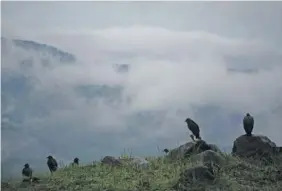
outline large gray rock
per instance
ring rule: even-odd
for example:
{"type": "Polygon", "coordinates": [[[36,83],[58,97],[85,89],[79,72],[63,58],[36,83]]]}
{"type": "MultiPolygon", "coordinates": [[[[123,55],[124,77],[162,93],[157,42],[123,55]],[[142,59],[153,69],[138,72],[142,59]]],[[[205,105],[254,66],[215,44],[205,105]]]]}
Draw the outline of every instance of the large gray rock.
{"type": "Polygon", "coordinates": [[[189,157],[189,156],[201,153],[202,152],[209,150],[212,150],[212,148],[210,144],[208,144],[203,140],[199,140],[195,142],[195,145],[188,150],[186,151],[185,156],[189,157]]]}
{"type": "Polygon", "coordinates": [[[250,136],[242,135],[235,140],[233,145],[232,154],[233,154],[240,157],[247,157],[245,158],[252,157],[267,157],[271,156],[276,153],[276,144],[269,139],[269,138],[265,136],[257,135],[250,136]]]}
{"type": "Polygon", "coordinates": [[[212,148],[210,150],[214,151],[218,153],[222,153],[222,152],[217,145],[213,144],[209,144],[209,146],[212,148]]]}
{"type": "Polygon", "coordinates": [[[191,157],[191,161],[193,162],[197,162],[202,164],[203,165],[209,166],[211,165],[215,165],[219,167],[223,165],[225,163],[225,159],[224,158],[221,154],[211,150],[206,150],[208,151],[205,151],[196,155],[194,155],[191,157]]]}
{"type": "Polygon", "coordinates": [[[172,150],[168,153],[168,157],[171,159],[176,160],[176,159],[180,159],[184,158],[185,153],[192,147],[196,144],[193,142],[187,142],[187,143],[180,146],[179,147],[172,150]]]}
{"type": "Polygon", "coordinates": [[[220,152],[220,150],[217,146],[212,144],[208,144],[203,140],[199,140],[195,142],[189,142],[174,149],[169,152],[168,155],[169,158],[174,160],[177,159],[181,159],[187,156],[189,156],[193,154],[197,154],[203,152],[207,150],[212,150],[216,152],[220,152]]]}
{"type": "Polygon", "coordinates": [[[122,164],[119,160],[114,157],[110,156],[108,156],[104,157],[101,161],[103,165],[104,164],[115,166],[121,166],[122,164]]]}

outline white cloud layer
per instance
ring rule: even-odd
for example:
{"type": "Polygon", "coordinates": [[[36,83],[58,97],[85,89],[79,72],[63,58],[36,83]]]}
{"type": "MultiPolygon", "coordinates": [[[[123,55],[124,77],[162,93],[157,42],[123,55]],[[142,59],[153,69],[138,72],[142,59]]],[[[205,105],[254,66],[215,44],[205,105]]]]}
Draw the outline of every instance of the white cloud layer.
{"type": "Polygon", "coordinates": [[[204,32],[176,32],[160,28],[135,26],[126,28],[117,28],[94,31],[65,33],[45,36],[42,37],[45,41],[74,53],[81,59],[79,64],[66,67],[61,65],[50,74],[55,84],[59,80],[72,85],[100,83],[111,84],[118,84],[124,86],[126,96],[134,96],[130,108],[138,110],[142,109],[147,110],[186,106],[193,104],[213,104],[228,105],[229,109],[242,110],[249,110],[256,112],[267,110],[267,106],[277,97],[281,87],[281,83],[272,83],[281,80],[281,64],[282,54],[281,50],[259,41],[249,41],[245,39],[231,39],[204,32]],[[122,75],[115,73],[111,65],[114,63],[130,65],[129,73],[122,75]],[[240,70],[249,69],[259,70],[255,73],[230,73],[229,68],[240,70]],[[80,41],[87,36],[87,45],[80,41]],[[262,58],[268,57],[267,63],[262,58]],[[243,63],[239,63],[241,58],[243,63]],[[273,92],[272,94],[264,92],[273,92]]]}
{"type": "MultiPolygon", "coordinates": [[[[123,124],[121,115],[127,115],[132,112],[177,109],[189,109],[193,105],[217,105],[236,112],[244,113],[249,111],[257,115],[263,112],[269,112],[269,106],[274,107],[281,91],[282,84],[278,83],[281,79],[281,51],[259,41],[249,41],[245,39],[232,39],[205,32],[180,32],[151,27],[134,26],[126,28],[116,28],[84,32],[82,33],[74,31],[66,32],[56,32],[34,37],[39,40],[75,54],[79,60],[77,64],[65,65],[54,62],[52,70],[47,70],[38,64],[28,71],[30,75],[36,76],[40,82],[37,86],[37,93],[41,91],[60,94],[67,103],[67,114],[61,114],[62,116],[83,114],[91,124],[92,112],[99,107],[100,113],[112,113],[110,121],[99,117],[98,122],[105,123],[110,129],[115,128],[113,124],[123,124]],[[120,85],[124,87],[123,95],[124,101],[120,103],[117,110],[95,103],[89,103],[73,94],[72,87],[79,85],[91,85],[94,84],[120,85]],[[111,64],[116,64],[129,64],[129,72],[124,74],[116,73],[111,64]],[[235,73],[228,71],[228,66],[239,70],[251,68],[258,71],[254,73],[245,73],[241,72],[235,73]],[[246,57],[248,61],[229,66],[233,59],[246,57]],[[268,62],[259,62],[262,57],[268,57],[268,62]],[[130,104],[125,102],[128,97],[132,98],[130,104]],[[86,45],[83,40],[88,41],[86,45]]],[[[17,67],[19,61],[26,57],[27,53],[18,54],[12,53],[8,59],[13,59],[14,62],[3,61],[2,67],[23,70],[17,67]]],[[[39,60],[38,53],[33,53],[32,58],[39,60]]]]}

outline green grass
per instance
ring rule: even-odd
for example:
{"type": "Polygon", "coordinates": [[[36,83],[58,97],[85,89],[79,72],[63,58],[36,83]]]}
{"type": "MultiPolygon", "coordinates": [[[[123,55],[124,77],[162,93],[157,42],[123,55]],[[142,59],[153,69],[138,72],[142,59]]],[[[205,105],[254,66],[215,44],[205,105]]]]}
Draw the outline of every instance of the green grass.
{"type": "MultiPolygon", "coordinates": [[[[142,169],[135,167],[128,163],[121,167],[112,167],[100,164],[75,167],[66,167],[59,170],[51,176],[49,175],[40,177],[43,181],[39,184],[35,184],[26,188],[26,186],[19,183],[10,183],[10,187],[17,188],[14,190],[38,190],[42,191],[53,190],[64,190],[68,191],[77,190],[85,191],[90,190],[99,190],[110,189],[118,191],[141,190],[152,191],[156,190],[165,191],[172,191],[178,180],[180,175],[185,169],[194,165],[188,159],[184,161],[169,161],[164,157],[152,157],[148,159],[150,163],[149,169],[142,169]]],[[[282,171],[282,159],[277,159],[271,164],[266,165],[261,162],[255,161],[246,161],[227,155],[225,156],[227,164],[215,172],[216,178],[214,182],[208,183],[197,183],[186,185],[187,189],[193,191],[200,190],[245,191],[243,190],[258,191],[278,191],[282,190],[282,175],[278,170],[282,171]]],[[[4,190],[13,190],[10,188],[8,189],[1,189],[4,190]]]]}

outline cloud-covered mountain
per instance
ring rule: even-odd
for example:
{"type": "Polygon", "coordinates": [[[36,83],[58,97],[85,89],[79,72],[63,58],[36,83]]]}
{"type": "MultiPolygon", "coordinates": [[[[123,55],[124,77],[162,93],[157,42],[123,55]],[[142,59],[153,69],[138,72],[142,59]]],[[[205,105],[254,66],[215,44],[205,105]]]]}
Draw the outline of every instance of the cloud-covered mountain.
{"type": "MultiPolygon", "coordinates": [[[[19,171],[24,163],[29,162],[37,170],[46,170],[45,164],[44,160],[48,154],[53,154],[59,157],[62,161],[67,162],[77,155],[89,162],[102,156],[104,151],[113,147],[106,142],[98,142],[105,138],[114,141],[116,138],[111,135],[100,133],[97,135],[81,131],[78,124],[83,125],[83,122],[76,122],[76,126],[68,128],[69,122],[65,121],[48,121],[48,117],[53,117],[52,112],[63,110],[71,109],[67,102],[68,95],[60,92],[58,89],[53,92],[49,92],[40,86],[44,86],[42,79],[35,71],[39,69],[42,72],[50,73],[57,67],[64,64],[76,64],[76,57],[72,54],[60,50],[52,46],[38,43],[33,41],[8,39],[1,37],[2,57],[2,69],[1,76],[2,86],[1,99],[2,105],[1,109],[2,113],[1,127],[2,133],[2,177],[6,178],[10,176],[20,175],[19,171]],[[40,120],[49,122],[43,125],[43,127],[37,127],[36,122],[41,126],[40,120]],[[92,148],[84,148],[89,145],[92,148]],[[99,152],[95,152],[98,148],[99,152]]],[[[110,105],[120,102],[122,87],[117,85],[111,86],[104,84],[87,84],[74,86],[70,88],[73,94],[80,96],[87,102],[96,99],[110,105]]],[[[128,66],[124,64],[114,64],[113,69],[119,73],[127,72],[128,66]]],[[[114,153],[117,154],[122,152],[123,148],[114,153]]],[[[92,126],[96,124],[88,124],[92,126]]]]}
{"type": "Polygon", "coordinates": [[[250,112],[255,116],[256,124],[255,131],[266,135],[281,145],[281,117],[282,112],[281,85],[273,82],[281,80],[281,51],[258,42],[236,39],[230,39],[208,33],[176,32],[160,28],[140,27],[102,29],[91,32],[91,44],[84,36],[56,33],[56,37],[51,35],[44,39],[52,44],[61,45],[63,51],[45,44],[22,40],[1,39],[2,55],[1,87],[2,135],[2,176],[18,175],[24,163],[29,162],[36,171],[46,170],[46,156],[51,154],[65,163],[78,156],[84,164],[106,155],[120,155],[124,149],[129,149],[135,155],[159,155],[157,147],[172,147],[189,139],[189,133],[184,123],[185,118],[190,116],[200,125],[203,138],[224,148],[231,146],[234,138],[243,133],[241,123],[246,111],[250,112]]]}
{"type": "Polygon", "coordinates": [[[50,102],[48,99],[44,100],[39,100],[32,96],[33,92],[36,91],[36,85],[40,84],[40,81],[32,71],[33,68],[40,67],[45,70],[50,70],[55,64],[74,63],[76,59],[74,55],[59,50],[54,47],[38,43],[31,41],[15,39],[9,39],[1,37],[1,49],[2,53],[1,62],[1,120],[2,142],[2,148],[1,152],[2,160],[2,176],[6,177],[16,172],[17,174],[24,161],[28,160],[32,163],[38,164],[38,161],[32,159],[37,156],[36,155],[37,150],[33,156],[25,156],[26,150],[32,149],[33,139],[29,134],[30,131],[24,125],[27,119],[45,116],[50,112],[50,108],[46,107],[50,102]],[[33,54],[41,55],[34,58],[33,54]],[[17,56],[19,58],[12,59],[17,56]]]}

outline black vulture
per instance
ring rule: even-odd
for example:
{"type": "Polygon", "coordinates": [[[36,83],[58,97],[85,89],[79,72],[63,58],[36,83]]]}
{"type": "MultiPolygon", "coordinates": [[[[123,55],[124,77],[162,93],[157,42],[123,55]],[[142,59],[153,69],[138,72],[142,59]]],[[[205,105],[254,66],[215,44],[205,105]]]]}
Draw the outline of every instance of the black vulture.
{"type": "Polygon", "coordinates": [[[79,165],[79,159],[76,157],[73,162],[75,164],[79,165]]]}
{"type": "Polygon", "coordinates": [[[164,152],[167,154],[169,151],[166,147],[163,151],[164,152]]]}
{"type": "Polygon", "coordinates": [[[253,129],[254,125],[254,118],[248,113],[247,113],[243,120],[243,124],[244,128],[245,131],[247,136],[251,136],[252,134],[253,129]]]}
{"type": "Polygon", "coordinates": [[[48,167],[51,173],[55,172],[57,170],[58,166],[57,162],[52,156],[48,156],[47,159],[48,159],[47,164],[48,167]]]}
{"type": "Polygon", "coordinates": [[[184,121],[187,123],[188,128],[193,134],[196,138],[197,139],[201,139],[200,135],[200,131],[199,127],[192,119],[188,118],[184,121]]]}
{"type": "Polygon", "coordinates": [[[24,166],[24,168],[22,170],[22,175],[26,177],[32,178],[32,174],[33,172],[28,163],[27,162],[24,166]]]}

